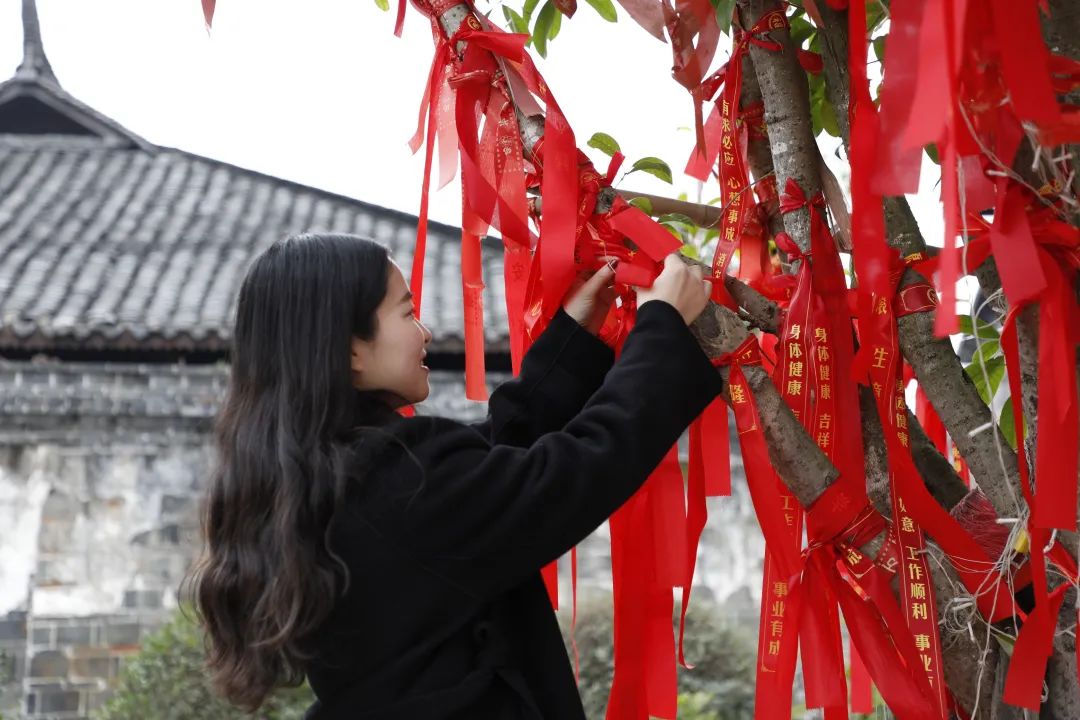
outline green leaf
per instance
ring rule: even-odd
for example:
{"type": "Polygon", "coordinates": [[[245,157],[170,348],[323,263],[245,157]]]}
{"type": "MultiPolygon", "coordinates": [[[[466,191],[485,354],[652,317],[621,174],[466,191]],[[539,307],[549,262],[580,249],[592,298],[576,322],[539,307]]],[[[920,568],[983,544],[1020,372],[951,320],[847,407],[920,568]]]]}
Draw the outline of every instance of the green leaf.
{"type": "Polygon", "coordinates": [[[985,340],[980,343],[972,359],[972,363],[980,362],[985,363],[995,357],[999,357],[1001,354],[1000,342],[997,340],[985,340]]]}
{"type": "Polygon", "coordinates": [[[658,218],[657,221],[663,223],[677,223],[685,225],[694,230],[697,226],[694,221],[684,214],[680,213],[668,213],[658,218]]]}
{"type": "Polygon", "coordinates": [[[389,0],[375,0],[375,3],[379,9],[385,12],[389,10],[389,0]]]}
{"type": "Polygon", "coordinates": [[[546,58],[547,50],[547,44],[550,30],[555,18],[559,16],[554,5],[551,0],[547,0],[538,15],[536,21],[532,34],[533,43],[540,56],[546,58]]]}
{"type": "Polygon", "coordinates": [[[646,157],[635,162],[632,167],[632,171],[642,171],[653,175],[670,184],[672,183],[672,173],[670,168],[667,163],[660,159],[655,157],[646,157]]]}
{"type": "Polygon", "coordinates": [[[563,15],[556,9],[550,26],[548,31],[548,35],[547,39],[549,42],[555,39],[560,32],[563,15]]]}
{"type": "Polygon", "coordinates": [[[528,34],[528,27],[527,20],[520,15],[514,10],[505,5],[502,7],[504,16],[514,32],[528,34]]]}
{"type": "Polygon", "coordinates": [[[1004,376],[1005,370],[1004,358],[999,356],[991,358],[983,362],[973,362],[964,369],[975,386],[984,403],[989,404],[991,399],[995,394],[1004,376]]]}
{"type": "Polygon", "coordinates": [[[672,224],[668,223],[660,223],[661,227],[663,227],[670,232],[673,236],[681,241],[683,240],[683,236],[681,230],[676,226],[672,224]]]}
{"type": "Polygon", "coordinates": [[[638,208],[650,216],[653,214],[653,210],[650,199],[640,196],[627,201],[629,204],[638,208]]]}
{"type": "Polygon", "coordinates": [[[805,19],[800,17],[794,17],[790,19],[790,35],[795,46],[800,47],[815,33],[815,29],[811,23],[805,19]]]}
{"type": "Polygon", "coordinates": [[[973,324],[971,316],[967,315],[958,315],[957,317],[961,333],[968,335],[975,336],[981,339],[999,340],[1000,334],[994,325],[979,320],[977,324],[973,324]]]}
{"type": "Polygon", "coordinates": [[[1011,637],[1001,632],[995,631],[993,635],[1001,648],[1008,656],[1012,656],[1015,644],[1015,640],[1011,637]]]}
{"type": "Polygon", "coordinates": [[[726,35],[730,35],[733,15],[736,0],[711,0],[714,7],[717,23],[721,32],[726,35]]]}
{"type": "Polygon", "coordinates": [[[588,146],[599,150],[609,156],[613,156],[616,152],[620,152],[620,147],[616,140],[606,133],[598,132],[593,134],[587,143],[588,146]]]}
{"type": "Polygon", "coordinates": [[[681,254],[685,256],[695,260],[700,259],[700,255],[698,249],[694,245],[690,244],[684,244],[680,249],[681,254]]]}
{"type": "Polygon", "coordinates": [[[881,2],[871,2],[866,5],[867,13],[867,26],[868,32],[872,33],[888,16],[886,11],[881,2]]]}
{"type": "Polygon", "coordinates": [[[999,420],[999,426],[1002,433],[1006,440],[1015,451],[1017,444],[1017,435],[1013,415],[1013,399],[1009,398],[1003,406],[999,420]]]}
{"type": "Polygon", "coordinates": [[[885,42],[886,44],[887,33],[872,40],[872,46],[875,58],[880,62],[884,62],[885,42]]]}
{"type": "Polygon", "coordinates": [[[539,3],[539,0],[525,0],[522,11],[522,15],[527,23],[531,21],[533,13],[539,3]]]}
{"type": "Polygon", "coordinates": [[[823,73],[817,75],[809,74],[808,78],[810,94],[812,129],[816,138],[823,130],[833,137],[840,137],[840,132],[835,111],[826,94],[826,87],[823,73]]]}
{"type": "Polygon", "coordinates": [[[822,132],[824,122],[822,118],[823,107],[825,103],[824,90],[824,82],[821,74],[817,75],[810,74],[808,76],[810,95],[810,103],[812,131],[815,138],[822,132]]]}
{"type": "Polygon", "coordinates": [[[823,97],[821,102],[820,113],[820,117],[822,125],[822,129],[832,137],[840,137],[840,131],[833,105],[829,102],[827,98],[823,97]]]}
{"type": "Polygon", "coordinates": [[[930,144],[925,147],[925,151],[928,157],[936,164],[940,165],[941,162],[938,150],[936,144],[930,144]]]}
{"type": "Polygon", "coordinates": [[[612,0],[586,0],[590,6],[592,6],[601,17],[605,20],[613,23],[617,21],[617,12],[612,0]]]}

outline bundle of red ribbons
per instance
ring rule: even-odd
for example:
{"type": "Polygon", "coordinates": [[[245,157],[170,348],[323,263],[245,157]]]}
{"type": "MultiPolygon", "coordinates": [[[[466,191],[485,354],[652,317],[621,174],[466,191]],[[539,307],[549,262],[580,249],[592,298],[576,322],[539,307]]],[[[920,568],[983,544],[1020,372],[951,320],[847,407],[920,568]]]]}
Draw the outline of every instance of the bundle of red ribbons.
{"type": "MultiPolygon", "coordinates": [[[[893,5],[880,110],[871,101],[866,78],[866,42],[850,44],[854,265],[860,281],[858,311],[865,367],[882,348],[895,355],[896,344],[883,324],[874,322],[876,304],[896,294],[890,268],[895,261],[885,243],[880,210],[881,197],[916,191],[923,144],[935,143],[942,159],[942,191],[945,214],[944,248],[939,257],[915,265],[927,275],[936,270],[943,303],[935,324],[939,334],[956,331],[953,297],[960,262],[955,240],[962,228],[967,241],[965,274],[993,253],[1010,309],[1002,339],[1018,427],[1021,433],[1019,368],[1013,320],[1020,309],[1033,301],[1040,304],[1040,388],[1054,388],[1040,393],[1036,466],[1037,494],[1028,476],[1022,437],[1017,445],[1031,546],[1028,568],[1036,596],[1035,610],[1028,616],[1017,610],[1023,624],[1010,665],[1003,699],[1012,704],[1038,710],[1064,585],[1051,592],[1047,579],[1046,553],[1064,576],[1076,580],[1076,562],[1049,538],[1053,529],[1076,530],[1078,410],[1074,352],[1080,336],[1080,309],[1070,288],[1080,267],[1080,231],[1065,222],[1053,188],[1045,188],[1041,198],[1008,177],[1028,123],[1044,144],[1079,140],[1075,108],[1059,103],[1055,94],[1076,87],[1080,64],[1049,53],[1041,35],[1036,1],[973,3],[962,0],[930,0],[893,5]],[[992,209],[994,220],[984,234],[979,212],[992,209]]],[[[865,38],[865,0],[850,2],[850,37],[865,38]]],[[[930,524],[923,527],[949,552],[930,524]]]]}
{"type": "MultiPolygon", "coordinates": [[[[615,283],[622,297],[600,334],[617,349],[633,324],[635,304],[630,285],[650,285],[663,258],[682,244],[643,212],[615,196],[608,209],[597,212],[598,197],[608,188],[623,158],[617,154],[602,176],[576,147],[574,135],[551,92],[523,48],[528,37],[506,33],[470,12],[451,36],[439,20],[456,2],[416,4],[431,21],[436,50],[413,147],[426,140],[425,178],[412,280],[413,294],[420,297],[429,175],[437,142],[443,185],[460,163],[463,192],[463,285],[466,308],[467,390],[471,398],[485,398],[479,240],[492,226],[500,230],[506,254],[504,281],[515,373],[526,348],[552,317],[577,273],[598,268],[607,258],[619,258],[615,283]],[[521,139],[519,117],[544,127],[539,139],[527,147],[521,139]],[[541,210],[536,234],[536,199],[528,196],[538,191],[541,210]]],[[[705,522],[705,495],[726,493],[728,456],[726,444],[702,443],[702,437],[727,437],[727,410],[719,401],[696,422],[692,431],[691,504],[686,511],[682,473],[674,447],[643,489],[611,519],[612,567],[615,604],[616,669],[608,716],[621,718],[674,717],[676,698],[676,649],[671,627],[674,587],[682,587],[684,616],[701,532],[705,522]]],[[[559,602],[555,564],[543,572],[554,602],[559,602]]]]}
{"type": "MultiPolygon", "coordinates": [[[[1080,85],[1080,64],[1050,53],[1041,39],[1037,0],[916,0],[893,4],[880,108],[871,99],[867,77],[866,0],[826,0],[833,9],[848,9],[854,268],[860,283],[851,303],[821,197],[807,197],[798,184],[749,183],[746,142],[765,133],[761,107],[740,107],[742,56],[751,44],[774,52],[785,49],[787,20],[779,5],[743,32],[736,24],[729,62],[706,78],[720,35],[709,0],[637,0],[625,4],[632,17],[660,38],[665,27],[672,44],[675,78],[692,92],[698,141],[686,172],[703,180],[719,176],[724,211],[712,270],[721,280],[738,252],[739,277],[786,308],[780,335],[753,339],[715,363],[730,366],[728,399],[736,419],[748,483],[767,545],[760,629],[756,718],[789,718],[796,657],[802,651],[808,707],[824,707],[828,719],[847,717],[848,703],[840,629],[841,613],[852,637],[852,709],[869,712],[867,672],[899,719],[945,717],[957,708],[945,689],[933,588],[926,559],[924,532],[945,552],[988,621],[1016,615],[1023,622],[1005,689],[1005,701],[1036,710],[1066,583],[1050,588],[1047,561],[1075,584],[1077,564],[1051,537],[1053,529],[1076,530],[1078,422],[1075,351],[1080,338],[1080,314],[1075,291],[1080,262],[1080,231],[1065,221],[1055,186],[1032,191],[998,170],[1009,168],[1027,128],[1045,145],[1080,141],[1080,110],[1055,97],[1080,85]],[[1002,337],[1012,394],[1020,395],[1015,315],[1031,302],[1039,304],[1039,355],[1041,391],[1034,479],[1018,442],[1031,552],[1024,574],[1037,598],[1031,614],[1020,612],[993,568],[995,558],[931,498],[911,460],[896,318],[937,309],[938,333],[956,331],[953,305],[960,258],[954,241],[962,228],[968,242],[965,273],[993,255],[1011,308],[1002,337]],[[839,475],[822,495],[801,506],[772,465],[751,385],[764,372],[839,475]],[[899,258],[885,241],[881,198],[916,191],[922,147],[932,142],[941,154],[946,229],[943,250],[937,258],[899,258]],[[888,523],[868,504],[862,462],[858,383],[872,391],[888,445],[893,519],[888,523]],[[800,249],[783,233],[771,240],[800,267],[794,278],[776,275],[769,253],[768,212],[809,209],[812,225],[810,248],[800,249]],[[942,304],[930,284],[899,282],[910,265],[937,278],[942,304]],[[858,549],[884,532],[885,541],[873,559],[858,549]],[[900,603],[889,587],[899,575],[900,603]],[[701,103],[714,103],[706,121],[701,103]],[[991,225],[978,215],[992,208],[991,225]]],[[[485,398],[480,240],[494,226],[504,238],[506,298],[515,373],[526,347],[551,318],[577,273],[617,256],[621,304],[609,316],[601,335],[617,348],[634,322],[634,297],[628,286],[650,284],[662,259],[681,245],[664,229],[618,197],[602,212],[596,206],[623,159],[618,154],[602,176],[576,147],[573,131],[524,48],[528,36],[505,33],[456,0],[413,0],[431,23],[436,49],[412,147],[427,146],[412,288],[420,308],[430,173],[438,144],[441,186],[462,171],[462,269],[469,397],[485,398]],[[450,36],[440,21],[453,7],[465,18],[450,36]],[[521,121],[543,126],[529,146],[522,141],[521,121]]],[[[675,718],[676,662],[688,664],[670,629],[674,587],[683,588],[681,616],[685,620],[707,496],[730,494],[727,410],[718,400],[691,427],[687,495],[675,447],[639,493],[611,518],[616,668],[608,718],[675,718]]],[[[820,72],[820,58],[800,52],[803,68],[820,72]]],[[[555,565],[544,574],[557,604],[555,565]]],[[[714,300],[731,305],[721,282],[716,282],[714,300]]],[[[209,28],[216,2],[201,0],[209,28]]],[[[1024,427],[1020,402],[1013,402],[1015,427],[1024,427]]],[[[805,0],[806,12],[821,25],[814,0],[805,0]]],[[[930,425],[933,411],[920,406],[919,419],[930,425]]],[[[397,33],[404,18],[404,0],[398,8],[397,33]]]]}
{"type": "MultiPolygon", "coordinates": [[[[1059,546],[1048,546],[1051,528],[1075,529],[1077,480],[1077,410],[1074,353],[1080,330],[1076,299],[1068,290],[1076,281],[1080,233],[1064,221],[1051,198],[1037,198],[1009,179],[989,180],[993,161],[1010,166],[1022,136],[1021,120],[1035,123],[1043,143],[1077,140],[1076,108],[1059,106],[1053,94],[1075,88],[1080,65],[1045,52],[1034,2],[980,5],[946,0],[897,4],[892,15],[880,112],[871,100],[867,78],[866,7],[863,1],[849,3],[854,261],[859,287],[855,299],[860,354],[853,362],[854,377],[872,388],[886,432],[893,494],[893,528],[876,563],[883,571],[900,572],[903,606],[909,632],[894,635],[896,653],[883,653],[868,664],[888,703],[900,716],[927,717],[944,715],[952,705],[943,691],[933,593],[922,554],[924,529],[946,553],[990,621],[1017,613],[1024,622],[1005,693],[1007,702],[1037,709],[1064,584],[1049,592],[1043,547],[1064,577],[1076,580],[1076,562],[1059,546]],[[928,275],[936,269],[944,308],[936,317],[939,333],[954,330],[953,294],[956,278],[959,192],[977,227],[978,211],[994,208],[994,224],[981,233],[970,227],[967,272],[995,253],[1011,311],[1003,338],[1013,395],[1020,395],[1013,317],[1027,303],[1040,302],[1040,363],[1045,381],[1062,391],[1040,401],[1039,420],[1052,437],[1038,437],[1036,498],[1019,443],[1033,554],[1024,572],[1033,581],[1038,603],[1030,618],[1018,610],[991,571],[991,558],[928,495],[910,459],[896,318],[906,313],[932,311],[938,302],[928,284],[898,285],[904,264],[885,241],[881,204],[883,195],[916,192],[922,146],[934,141],[944,156],[945,248],[938,259],[906,258],[928,275]],[[930,691],[920,709],[916,689],[882,685],[898,676],[887,672],[912,667],[909,638],[913,639],[930,691]],[[957,184],[957,164],[965,171],[965,186],[957,184]]],[[[833,429],[843,438],[859,437],[858,413],[837,416],[829,403],[852,392],[849,375],[830,369],[828,347],[806,347],[809,328],[824,342],[844,284],[833,243],[819,241],[827,235],[816,198],[810,200],[813,225],[810,257],[781,235],[777,248],[803,263],[795,295],[788,304],[774,380],[795,414],[841,472],[839,480],[809,508],[810,545],[805,552],[800,581],[806,584],[821,546],[814,523],[845,486],[862,506],[861,468],[844,461],[859,457],[858,448],[836,448],[833,429]],[[808,387],[816,401],[805,401],[808,387]]],[[[797,510],[794,535],[785,540],[762,519],[768,545],[759,650],[758,717],[779,717],[790,696],[781,695],[793,669],[795,636],[802,644],[809,707],[826,707],[826,717],[844,715],[835,627],[829,637],[788,630],[801,620],[791,601],[791,563],[776,548],[781,541],[799,548],[797,510]],[[829,659],[832,677],[818,677],[823,656],[829,659]]],[[[741,57],[751,43],[767,50],[783,49],[768,32],[785,26],[782,9],[762,15],[748,32],[736,30],[730,61],[695,91],[707,99],[725,84],[686,171],[705,180],[716,167],[727,212],[713,265],[722,273],[738,244],[747,257],[739,196],[749,185],[745,159],[747,134],[757,109],[739,108],[741,57]]],[[[853,639],[853,674],[875,642],[843,603],[843,584],[835,587],[853,639]]],[[[801,189],[790,180],[780,204],[782,212],[807,205],[801,189]]],[[[868,593],[888,627],[890,597],[868,593]]],[[[849,339],[853,330],[845,319],[831,338],[849,339]]],[[[826,606],[808,618],[836,622],[826,606]]],[[[857,590],[867,575],[844,576],[857,590]]],[[[738,424],[743,434],[756,426],[752,417],[738,424]]],[[[806,3],[808,14],[821,24],[815,5],[806,3]]],[[[859,523],[861,514],[848,510],[847,523],[859,523]]],[[[848,348],[836,348],[839,360],[849,360],[848,348]]],[[[752,489],[755,463],[745,462],[752,489]]],[[[842,534],[824,533],[839,548],[842,534]]],[[[780,503],[786,511],[790,502],[781,487],[780,503]]],[[[770,474],[764,458],[755,470],[770,474]]],[[[799,58],[811,73],[816,64],[799,58]]],[[[1016,401],[1016,427],[1023,427],[1016,401]]],[[[849,4],[829,1],[836,10],[849,4]]]]}

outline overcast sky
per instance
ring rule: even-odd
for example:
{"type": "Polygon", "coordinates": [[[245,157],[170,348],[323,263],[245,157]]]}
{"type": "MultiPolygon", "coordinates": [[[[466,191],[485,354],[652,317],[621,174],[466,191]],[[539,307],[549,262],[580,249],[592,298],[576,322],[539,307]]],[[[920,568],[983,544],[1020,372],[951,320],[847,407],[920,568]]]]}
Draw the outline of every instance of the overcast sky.
{"type": "MultiPolygon", "coordinates": [[[[373,0],[219,0],[213,33],[205,33],[199,0],[38,0],[39,12],[47,54],[64,89],[157,145],[170,146],[414,214],[418,212],[423,155],[411,155],[408,148],[433,51],[430,29],[423,17],[410,6],[402,39],[392,36],[393,13],[380,12],[373,0]]],[[[698,183],[680,173],[692,144],[692,109],[687,92],[670,77],[671,51],[621,13],[617,25],[606,23],[584,2],[551,46],[548,60],[535,58],[576,133],[580,148],[596,130],[614,135],[630,160],[651,154],[665,159],[676,173],[673,187],[640,172],[626,179],[621,187],[673,196],[683,191],[696,198],[698,183]]],[[[20,0],[0,0],[0,77],[12,74],[22,55],[20,0]]],[[[933,174],[915,206],[926,236],[938,245],[941,223],[933,174]]],[[[460,196],[456,183],[432,196],[432,218],[456,225],[460,220],[460,196]]],[[[588,149],[602,171],[607,157],[588,149]]],[[[705,201],[718,194],[712,184],[702,191],[705,201]]]]}

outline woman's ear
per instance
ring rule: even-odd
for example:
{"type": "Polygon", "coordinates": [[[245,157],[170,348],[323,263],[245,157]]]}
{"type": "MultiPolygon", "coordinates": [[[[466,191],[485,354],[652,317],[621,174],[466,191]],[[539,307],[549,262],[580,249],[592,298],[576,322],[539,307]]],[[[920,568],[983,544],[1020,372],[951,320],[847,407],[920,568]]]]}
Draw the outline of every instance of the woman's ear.
{"type": "Polygon", "coordinates": [[[354,381],[358,379],[359,374],[363,371],[365,363],[369,350],[368,343],[354,336],[350,341],[350,367],[353,374],[354,381]]]}

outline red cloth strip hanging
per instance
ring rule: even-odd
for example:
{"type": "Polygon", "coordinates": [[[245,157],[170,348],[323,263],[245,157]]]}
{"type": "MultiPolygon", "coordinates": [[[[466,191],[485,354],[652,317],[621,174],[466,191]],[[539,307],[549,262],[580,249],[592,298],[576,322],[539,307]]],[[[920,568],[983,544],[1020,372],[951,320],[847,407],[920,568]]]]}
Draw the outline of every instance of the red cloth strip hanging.
{"type": "Polygon", "coordinates": [[[689,460],[687,489],[686,548],[685,576],[681,585],[683,589],[679,621],[678,662],[686,668],[693,667],[687,662],[684,649],[685,629],[685,620],[690,601],[701,534],[707,521],[706,496],[731,495],[730,464],[727,407],[718,397],[691,424],[689,431],[689,460]]]}
{"type": "Polygon", "coordinates": [[[695,116],[695,136],[698,148],[705,147],[700,99],[697,95],[698,88],[713,59],[720,33],[713,5],[707,0],[675,0],[674,5],[665,2],[660,5],[672,49],[672,75],[675,80],[691,91],[695,116]]]}
{"type": "MultiPolygon", "coordinates": [[[[1030,561],[1035,598],[1035,608],[1024,621],[1015,644],[1005,685],[1003,698],[1007,703],[1037,711],[1041,705],[1043,680],[1052,650],[1053,638],[1064,590],[1068,585],[1063,585],[1052,595],[1049,591],[1045,560],[1045,549],[1049,543],[1050,532],[1036,526],[1032,519],[1037,509],[1036,498],[1031,486],[1022,436],[1017,443],[1017,459],[1021,477],[1021,489],[1031,511],[1027,526],[1030,542],[1030,561]]],[[[1014,320],[1020,309],[1014,306],[1007,315],[1001,337],[1001,345],[1006,358],[1006,367],[1011,392],[1014,398],[1020,398],[1021,392],[1018,345],[1014,320]]],[[[1018,428],[1024,428],[1021,404],[1013,400],[1013,416],[1018,428]]]]}
{"type": "Polygon", "coordinates": [[[869,672],[858,653],[853,641],[849,637],[849,653],[851,670],[850,685],[850,708],[852,713],[869,714],[873,712],[872,681],[869,672]]]}
{"type": "Polygon", "coordinates": [[[787,525],[782,508],[772,501],[780,483],[771,464],[753,396],[742,369],[745,365],[760,365],[762,357],[752,334],[733,352],[715,361],[717,365],[731,365],[728,383],[728,399],[736,417],[745,472],[755,509],[769,549],[764,577],[763,599],[772,601],[768,607],[775,610],[773,620],[762,614],[762,641],[775,644],[759,645],[757,672],[755,716],[765,718],[791,714],[791,691],[797,653],[797,646],[793,639],[783,642],[789,578],[797,572],[799,566],[797,542],[801,540],[801,532],[796,540],[794,528],[787,525]]]}
{"type": "Polygon", "coordinates": [[[201,3],[204,16],[205,25],[208,31],[211,29],[213,21],[216,5],[216,0],[201,0],[201,3]]]}
{"type": "Polygon", "coordinates": [[[472,233],[465,227],[469,223],[463,223],[461,244],[462,283],[466,361],[465,377],[466,387],[466,398],[479,401],[487,401],[488,395],[485,374],[483,299],[484,282],[482,276],[481,236],[472,233]]]}
{"type": "Polygon", "coordinates": [[[658,533],[670,528],[671,517],[655,510],[654,493],[664,493],[669,480],[679,471],[677,455],[674,447],[660,467],[646,482],[645,486],[610,518],[614,604],[614,629],[615,669],[606,717],[612,720],[648,720],[649,716],[675,720],[676,694],[675,647],[671,624],[673,605],[671,586],[658,579],[670,575],[670,568],[664,570],[664,564],[674,560],[672,555],[659,555],[653,542],[658,533]]]}
{"type": "Polygon", "coordinates": [[[1080,263],[1080,230],[1056,219],[1052,208],[1039,210],[1030,214],[1019,186],[999,188],[999,198],[1005,195],[989,237],[1002,274],[1002,283],[1012,308],[1020,308],[1032,302],[1039,302],[1039,386],[1053,388],[1051,392],[1039,391],[1038,423],[1039,431],[1036,453],[1037,503],[1031,504],[1032,522],[1038,528],[1076,530],[1077,481],[1080,426],[1080,415],[1073,355],[1080,338],[1080,306],[1070,286],[1080,263]],[[1015,276],[1015,268],[1005,269],[1011,262],[1026,267],[1033,264],[1038,271],[1036,278],[1015,276]]]}

